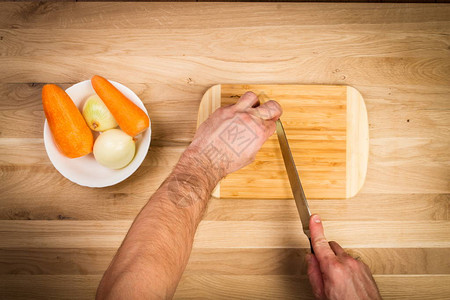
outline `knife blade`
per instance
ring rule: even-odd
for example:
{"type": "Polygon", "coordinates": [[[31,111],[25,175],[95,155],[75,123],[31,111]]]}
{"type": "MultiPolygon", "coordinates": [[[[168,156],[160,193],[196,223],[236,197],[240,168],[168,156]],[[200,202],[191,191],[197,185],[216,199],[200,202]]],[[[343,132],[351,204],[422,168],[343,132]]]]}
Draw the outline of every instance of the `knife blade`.
{"type": "Polygon", "coordinates": [[[298,173],[292,154],[284,128],[280,119],[276,120],[276,130],[285,166],[288,176],[291,188],[293,194],[300,219],[302,224],[303,231],[308,238],[310,243],[311,253],[314,253],[313,248],[311,242],[311,238],[309,226],[309,220],[311,216],[308,204],[298,173]]]}

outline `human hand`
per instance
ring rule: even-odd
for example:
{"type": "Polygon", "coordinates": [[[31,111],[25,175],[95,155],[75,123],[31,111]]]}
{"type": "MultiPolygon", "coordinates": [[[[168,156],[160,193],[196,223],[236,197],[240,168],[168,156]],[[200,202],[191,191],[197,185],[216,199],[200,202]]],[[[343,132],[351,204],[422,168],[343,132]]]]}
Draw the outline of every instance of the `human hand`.
{"type": "Polygon", "coordinates": [[[276,121],[282,113],[282,108],[276,101],[270,100],[259,106],[258,97],[252,92],[247,92],[240,98],[236,104],[217,109],[198,129],[191,144],[188,148],[186,153],[196,157],[198,163],[210,163],[214,169],[213,173],[217,175],[219,179],[247,165],[253,161],[256,154],[264,143],[274,132],[276,128],[276,121]]]}
{"type": "Polygon", "coordinates": [[[308,270],[308,275],[314,294],[317,299],[328,299],[332,300],[337,299],[341,300],[364,299],[377,300],[382,299],[379,292],[370,270],[367,265],[360,261],[353,258],[347,253],[343,249],[339,244],[333,241],[328,243],[324,235],[324,231],[319,215],[313,215],[310,219],[310,224],[311,240],[315,255],[311,254],[307,254],[308,270]]]}

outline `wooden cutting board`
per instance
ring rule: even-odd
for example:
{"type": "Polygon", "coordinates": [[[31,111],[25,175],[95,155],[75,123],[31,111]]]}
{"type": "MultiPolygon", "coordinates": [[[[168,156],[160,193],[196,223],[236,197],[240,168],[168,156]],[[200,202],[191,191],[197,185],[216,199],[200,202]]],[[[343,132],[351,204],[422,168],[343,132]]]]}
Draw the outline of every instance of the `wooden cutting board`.
{"type": "MultiPolygon", "coordinates": [[[[213,86],[204,94],[199,109],[197,127],[213,113],[217,108],[235,103],[244,92],[253,91],[260,97],[277,100],[283,108],[282,120],[291,149],[307,198],[312,199],[326,199],[349,198],[357,194],[364,182],[367,168],[369,143],[367,111],[361,94],[353,87],[334,85],[259,85],[223,84],[213,86]]],[[[266,142],[258,153],[253,163],[236,172],[229,175],[221,181],[214,191],[213,196],[221,198],[293,198],[276,134],[273,134],[266,142]]]]}

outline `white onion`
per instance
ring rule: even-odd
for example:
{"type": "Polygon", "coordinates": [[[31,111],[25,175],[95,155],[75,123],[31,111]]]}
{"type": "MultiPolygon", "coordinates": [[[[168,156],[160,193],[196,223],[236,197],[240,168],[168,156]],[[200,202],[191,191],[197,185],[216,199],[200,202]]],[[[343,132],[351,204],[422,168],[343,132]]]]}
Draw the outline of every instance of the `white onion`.
{"type": "Polygon", "coordinates": [[[117,127],[118,125],[116,121],[104,103],[98,95],[94,94],[89,97],[84,104],[82,113],[84,118],[85,118],[86,122],[91,129],[95,131],[103,131],[117,127]]]}
{"type": "Polygon", "coordinates": [[[114,169],[119,169],[124,167],[130,163],[134,157],[135,153],[135,143],[132,137],[128,135],[121,130],[117,129],[110,129],[100,134],[96,141],[95,141],[93,150],[94,156],[98,163],[109,168],[114,169]]]}

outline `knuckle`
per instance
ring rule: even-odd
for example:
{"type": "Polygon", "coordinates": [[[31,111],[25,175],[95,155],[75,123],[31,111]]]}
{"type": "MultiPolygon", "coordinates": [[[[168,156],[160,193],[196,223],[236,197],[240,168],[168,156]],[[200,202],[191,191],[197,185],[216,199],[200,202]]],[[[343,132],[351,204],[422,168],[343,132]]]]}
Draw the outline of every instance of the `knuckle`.
{"type": "Polygon", "coordinates": [[[274,109],[274,105],[273,107],[272,102],[267,102],[263,108],[261,108],[262,112],[262,117],[263,115],[264,119],[272,119],[276,112],[274,109]]]}
{"type": "Polygon", "coordinates": [[[353,261],[357,262],[357,260],[355,259],[350,255],[346,253],[347,254],[345,254],[342,256],[343,260],[347,262],[348,261],[353,261]]]}
{"type": "Polygon", "coordinates": [[[244,93],[241,97],[241,98],[244,97],[250,97],[248,96],[252,97],[256,97],[256,94],[255,93],[251,91],[248,91],[244,93]]]}
{"type": "Polygon", "coordinates": [[[247,113],[240,113],[239,116],[240,117],[242,121],[248,122],[253,118],[247,113]]]}
{"type": "Polygon", "coordinates": [[[330,266],[331,267],[337,270],[341,270],[342,269],[342,265],[338,260],[334,259],[328,258],[328,263],[330,266]]]}
{"type": "Polygon", "coordinates": [[[214,115],[222,116],[225,112],[225,110],[226,112],[225,107],[221,107],[217,109],[216,110],[213,114],[214,115]]]}
{"type": "Polygon", "coordinates": [[[343,264],[340,263],[336,261],[334,262],[330,262],[329,266],[330,268],[330,272],[334,278],[341,278],[347,273],[346,269],[343,264]]]}
{"type": "Polygon", "coordinates": [[[369,267],[364,263],[365,262],[359,261],[350,257],[346,262],[350,269],[355,270],[364,269],[369,267]]]}
{"type": "Polygon", "coordinates": [[[282,112],[282,108],[280,104],[274,100],[271,100],[267,102],[269,106],[273,112],[274,114],[278,112],[282,112]]]}
{"type": "Polygon", "coordinates": [[[319,246],[327,246],[328,244],[328,243],[325,237],[323,236],[319,236],[314,239],[314,243],[319,246]]]}
{"type": "Polygon", "coordinates": [[[359,267],[360,266],[360,262],[353,258],[349,257],[346,261],[346,262],[350,267],[354,269],[359,267]]]}

